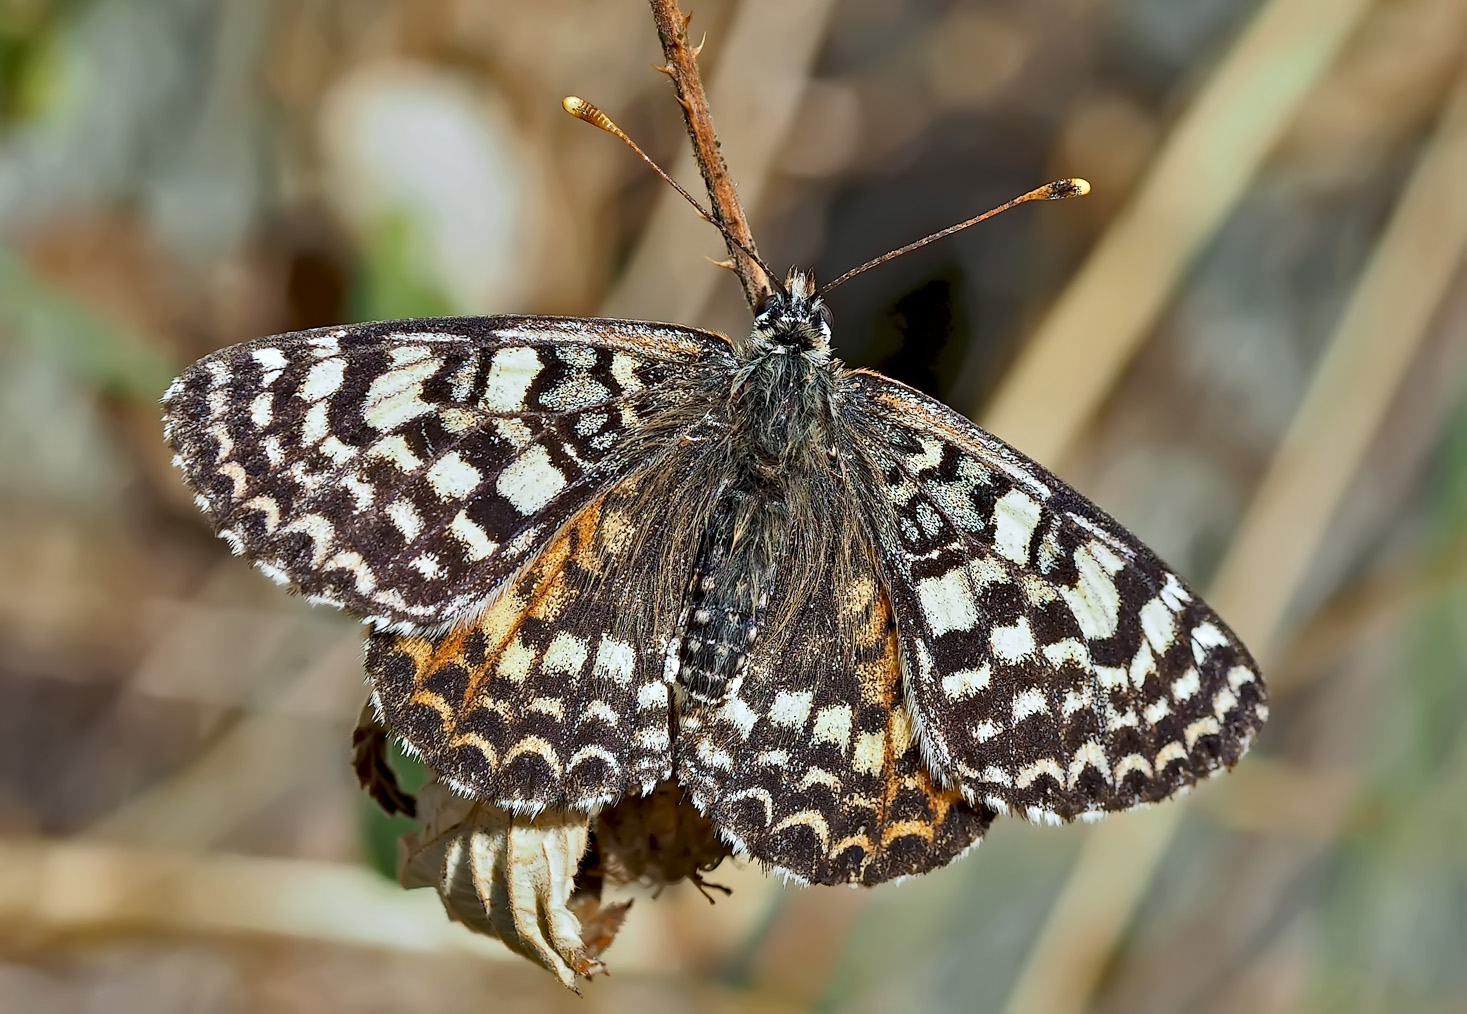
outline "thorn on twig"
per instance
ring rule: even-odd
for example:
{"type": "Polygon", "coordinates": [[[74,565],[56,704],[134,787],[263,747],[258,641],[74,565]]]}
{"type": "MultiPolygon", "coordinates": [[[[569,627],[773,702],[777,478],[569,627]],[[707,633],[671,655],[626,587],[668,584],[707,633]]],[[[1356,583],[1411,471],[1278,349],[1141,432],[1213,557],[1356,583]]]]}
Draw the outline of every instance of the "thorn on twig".
{"type": "Polygon", "coordinates": [[[687,114],[693,114],[693,108],[689,101],[680,96],[676,96],[677,100],[687,114]]]}
{"type": "Polygon", "coordinates": [[[697,60],[700,56],[706,44],[706,32],[705,32],[698,45],[691,49],[693,60],[697,60]]]}
{"type": "Polygon", "coordinates": [[[676,74],[675,68],[670,64],[665,64],[660,66],[656,65],[652,65],[653,69],[670,77],[675,78],[676,74]]]}
{"type": "Polygon", "coordinates": [[[737,272],[737,266],[735,260],[731,257],[721,260],[715,260],[710,257],[707,260],[714,266],[737,272]]]}

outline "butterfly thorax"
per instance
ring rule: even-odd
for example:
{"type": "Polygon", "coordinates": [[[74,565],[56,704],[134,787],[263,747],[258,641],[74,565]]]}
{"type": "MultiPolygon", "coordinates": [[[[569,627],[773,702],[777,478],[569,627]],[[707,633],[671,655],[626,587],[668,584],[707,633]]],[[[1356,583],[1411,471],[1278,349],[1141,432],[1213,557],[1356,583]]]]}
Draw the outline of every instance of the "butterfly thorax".
{"type": "Polygon", "coordinates": [[[680,651],[679,684],[695,699],[713,703],[736,691],[749,653],[762,634],[780,561],[787,561],[794,527],[813,510],[812,491],[822,488],[820,473],[830,472],[841,364],[830,355],[830,318],[807,275],[793,272],[784,293],[773,295],[761,305],[729,390],[729,441],[723,446],[728,458],[724,481],[704,535],[689,590],[685,631],[680,651]]]}

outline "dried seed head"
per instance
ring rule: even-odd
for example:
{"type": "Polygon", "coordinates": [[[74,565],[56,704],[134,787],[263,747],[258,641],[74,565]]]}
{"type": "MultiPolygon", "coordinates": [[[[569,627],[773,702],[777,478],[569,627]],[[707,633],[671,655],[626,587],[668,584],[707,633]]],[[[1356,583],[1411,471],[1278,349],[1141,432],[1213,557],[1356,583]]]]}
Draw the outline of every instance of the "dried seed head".
{"type": "Polygon", "coordinates": [[[573,900],[576,876],[589,839],[586,815],[548,811],[533,819],[455,796],[435,780],[418,795],[418,811],[425,824],[421,831],[405,835],[400,844],[399,876],[404,888],[435,887],[449,916],[476,931],[500,939],[508,948],[551,971],[566,987],[575,990],[577,977],[589,977],[607,970],[598,957],[614,939],[627,905],[613,906],[603,910],[592,894],[573,900]]]}
{"type": "Polygon", "coordinates": [[[707,820],[686,799],[675,781],[664,782],[646,796],[627,798],[603,811],[594,821],[594,833],[585,814],[552,810],[531,818],[455,795],[434,779],[416,797],[422,830],[405,835],[399,845],[399,878],[405,888],[434,887],[450,917],[473,930],[501,940],[508,948],[549,970],[568,988],[576,989],[577,979],[607,972],[601,958],[622,925],[631,902],[601,904],[602,885],[639,883],[657,889],[688,878],[702,891],[726,890],[701,879],[730,854],[707,820]]]}

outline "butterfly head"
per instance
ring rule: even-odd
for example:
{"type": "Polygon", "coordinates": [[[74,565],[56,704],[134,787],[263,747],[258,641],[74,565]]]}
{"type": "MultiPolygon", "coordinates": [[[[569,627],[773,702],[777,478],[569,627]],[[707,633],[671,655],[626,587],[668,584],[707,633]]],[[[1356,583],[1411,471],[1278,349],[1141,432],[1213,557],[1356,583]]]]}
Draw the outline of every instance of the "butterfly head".
{"type": "Polygon", "coordinates": [[[815,285],[812,273],[792,268],[782,289],[765,297],[756,309],[751,338],[755,343],[802,352],[828,352],[831,341],[831,314],[815,285]]]}

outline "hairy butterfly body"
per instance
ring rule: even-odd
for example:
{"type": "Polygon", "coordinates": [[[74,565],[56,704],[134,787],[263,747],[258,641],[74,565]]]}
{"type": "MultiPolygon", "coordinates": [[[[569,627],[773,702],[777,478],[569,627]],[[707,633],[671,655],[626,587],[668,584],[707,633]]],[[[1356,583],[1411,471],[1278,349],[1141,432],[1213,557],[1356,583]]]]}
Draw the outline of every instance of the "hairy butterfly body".
{"type": "Polygon", "coordinates": [[[672,325],[549,317],[487,317],[371,324],[281,336],[219,351],[185,371],[166,395],[167,435],[203,508],[232,547],[277,580],[368,620],[367,675],[385,722],[457,788],[515,810],[592,809],[674,777],[735,849],[802,881],[875,883],[941,866],[974,844],[1000,813],[1054,821],[1087,818],[1165,798],[1240,759],[1266,714],[1264,687],[1244,646],[1192,591],[1113,520],[1036,464],[932,399],[872,372],[846,369],[831,353],[829,315],[808,276],[797,272],[760,309],[746,342],[672,325]]]}

